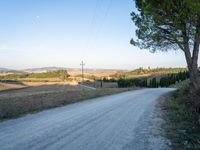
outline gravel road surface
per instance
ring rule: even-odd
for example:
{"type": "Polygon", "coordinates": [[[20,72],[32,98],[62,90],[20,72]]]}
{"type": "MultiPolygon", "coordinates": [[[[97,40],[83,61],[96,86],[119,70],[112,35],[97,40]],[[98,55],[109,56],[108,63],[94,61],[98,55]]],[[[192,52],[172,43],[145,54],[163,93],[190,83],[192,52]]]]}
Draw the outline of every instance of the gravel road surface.
{"type": "Polygon", "coordinates": [[[159,135],[161,120],[154,114],[159,113],[155,106],[156,100],[162,95],[175,89],[168,88],[159,88],[155,89],[145,89],[126,92],[109,96],[102,97],[73,104],[58,108],[52,109],[34,114],[27,115],[20,118],[0,122],[0,149],[3,150],[137,150],[150,149],[154,150],[158,149],[170,149],[167,145],[168,140],[159,135]]]}

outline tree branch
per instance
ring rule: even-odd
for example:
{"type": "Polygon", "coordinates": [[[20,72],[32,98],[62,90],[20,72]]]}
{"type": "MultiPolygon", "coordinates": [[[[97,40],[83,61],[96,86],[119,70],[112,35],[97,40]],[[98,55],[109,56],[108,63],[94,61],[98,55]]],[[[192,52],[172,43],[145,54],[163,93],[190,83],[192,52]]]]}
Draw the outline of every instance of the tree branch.
{"type": "Polygon", "coordinates": [[[174,41],[174,43],[176,43],[179,47],[180,49],[184,51],[184,47],[182,46],[182,42],[180,41],[168,30],[158,26],[155,27],[162,31],[166,33],[164,34],[168,34],[170,37],[169,38],[165,37],[164,38],[168,40],[171,39],[169,40],[174,41]]]}

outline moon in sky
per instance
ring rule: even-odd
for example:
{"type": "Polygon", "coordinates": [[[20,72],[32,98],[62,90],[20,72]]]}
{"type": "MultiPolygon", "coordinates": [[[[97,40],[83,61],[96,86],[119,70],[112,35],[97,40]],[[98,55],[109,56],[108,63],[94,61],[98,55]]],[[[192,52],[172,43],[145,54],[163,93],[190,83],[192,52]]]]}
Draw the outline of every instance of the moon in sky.
{"type": "Polygon", "coordinates": [[[37,15],[36,17],[37,19],[41,17],[37,15]]]}

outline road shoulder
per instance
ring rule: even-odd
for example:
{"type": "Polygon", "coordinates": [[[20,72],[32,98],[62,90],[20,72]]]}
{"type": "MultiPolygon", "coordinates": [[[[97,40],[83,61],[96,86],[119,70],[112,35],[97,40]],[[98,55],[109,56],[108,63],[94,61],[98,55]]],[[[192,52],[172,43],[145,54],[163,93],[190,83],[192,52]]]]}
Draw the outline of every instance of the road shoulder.
{"type": "Polygon", "coordinates": [[[163,124],[165,124],[165,120],[162,117],[162,110],[161,105],[163,101],[163,96],[160,97],[160,98],[155,101],[157,102],[153,104],[145,111],[144,116],[146,116],[142,118],[138,121],[140,122],[139,126],[136,127],[135,132],[135,136],[133,141],[124,148],[125,149],[130,149],[131,147],[137,150],[145,149],[152,150],[170,150],[170,146],[171,144],[170,140],[165,137],[164,134],[163,124]]]}

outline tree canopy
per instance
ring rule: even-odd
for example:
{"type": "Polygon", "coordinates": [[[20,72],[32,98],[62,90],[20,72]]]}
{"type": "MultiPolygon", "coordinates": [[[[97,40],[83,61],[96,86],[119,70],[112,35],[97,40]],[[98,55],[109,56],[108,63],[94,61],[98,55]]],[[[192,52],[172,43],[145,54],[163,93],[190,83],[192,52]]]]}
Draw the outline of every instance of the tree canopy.
{"type": "Polygon", "coordinates": [[[137,39],[132,39],[130,43],[143,49],[149,49],[153,52],[157,50],[165,51],[170,50],[176,50],[180,49],[184,52],[187,64],[190,74],[190,78],[191,82],[196,89],[198,85],[194,83],[197,81],[197,76],[198,64],[197,66],[199,49],[200,39],[200,0],[135,0],[135,4],[138,11],[131,13],[132,19],[137,27],[136,32],[137,39]]]}
{"type": "Polygon", "coordinates": [[[136,5],[138,12],[131,13],[132,18],[135,23],[137,27],[136,34],[138,38],[137,40],[131,40],[131,43],[140,47],[141,48],[149,48],[154,51],[157,50],[184,49],[184,42],[188,41],[190,46],[193,46],[196,38],[195,35],[197,30],[200,26],[200,0],[169,0],[165,1],[161,0],[136,0],[136,5]],[[185,38],[189,38],[187,40],[183,39],[185,33],[185,38]]]}

